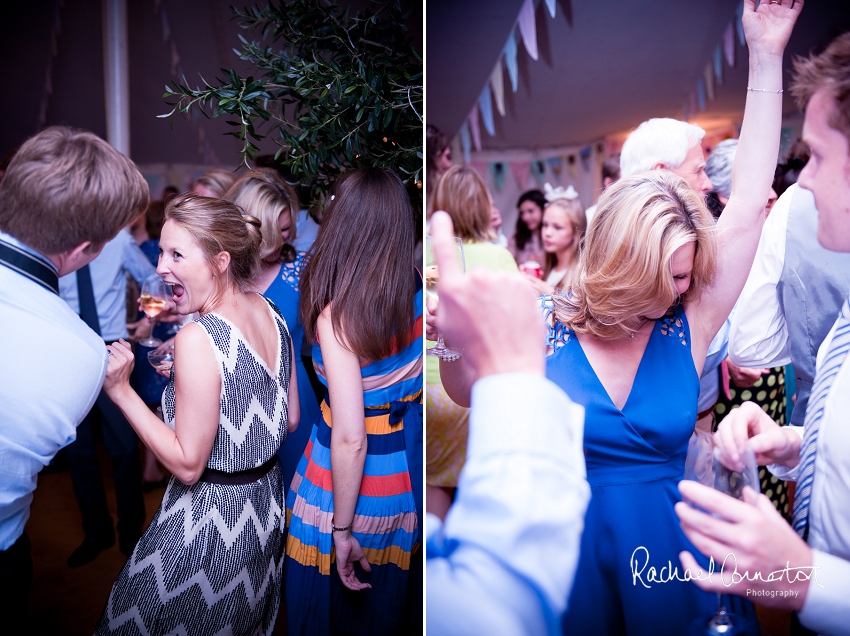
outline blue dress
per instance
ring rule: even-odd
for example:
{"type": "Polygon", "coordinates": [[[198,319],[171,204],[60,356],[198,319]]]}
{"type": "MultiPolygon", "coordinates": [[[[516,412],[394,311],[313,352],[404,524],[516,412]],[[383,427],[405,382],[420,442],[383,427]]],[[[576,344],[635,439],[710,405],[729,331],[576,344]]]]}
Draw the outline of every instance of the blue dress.
{"type": "MultiPolygon", "coordinates": [[[[708,563],[684,536],[673,507],[680,498],[676,485],[683,478],[688,442],[695,426],[699,380],[691,355],[689,327],[681,305],[655,324],[623,410],[616,408],[591,366],[575,334],[556,320],[549,329],[548,344],[555,349],[547,360],[547,376],[585,409],[584,449],[591,498],[586,514],[576,575],[563,623],[564,634],[609,634],[684,635],[695,618],[712,615],[717,609],[717,595],[701,591],[695,584],[669,576],[674,567],[682,579],[685,575],[677,554],[683,550],[691,551],[704,568],[708,563]],[[649,573],[655,567],[655,581],[649,573]]],[[[735,597],[726,608],[753,618],[752,606],[735,597]]],[[[543,297],[544,316],[548,319],[553,309],[551,297],[543,297]]]]}
{"type": "Polygon", "coordinates": [[[269,299],[279,308],[289,328],[294,350],[294,356],[300,407],[300,424],[294,432],[289,433],[285,444],[281,445],[278,454],[280,460],[284,486],[288,490],[296,469],[309,439],[311,426],[319,416],[319,404],[312,390],[309,378],[300,355],[304,333],[303,326],[299,317],[300,279],[302,268],[306,264],[304,252],[298,252],[294,261],[282,265],[279,273],[263,295],[269,299]]]}

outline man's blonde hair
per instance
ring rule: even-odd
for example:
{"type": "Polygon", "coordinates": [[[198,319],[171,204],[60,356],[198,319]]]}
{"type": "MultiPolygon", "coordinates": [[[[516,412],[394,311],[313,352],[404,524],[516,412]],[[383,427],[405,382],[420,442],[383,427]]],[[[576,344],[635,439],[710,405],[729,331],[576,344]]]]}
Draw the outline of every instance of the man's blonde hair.
{"type": "Polygon", "coordinates": [[[118,231],[145,210],[149,197],[148,185],[133,162],[91,132],[57,126],[45,129],[25,142],[12,160],[0,185],[0,228],[32,248],[46,255],[62,254],[88,241],[97,249],[116,235],[118,231]]]}
{"type": "Polygon", "coordinates": [[[685,303],[698,298],[704,286],[712,281],[716,267],[715,222],[702,200],[683,179],[665,169],[635,174],[608,187],[599,200],[596,215],[586,235],[570,296],[556,296],[556,318],[579,333],[588,333],[605,338],[614,338],[632,334],[643,324],[641,317],[657,312],[659,307],[671,307],[680,302],[685,303]],[[671,261],[674,251],[690,242],[695,244],[694,264],[690,288],[681,297],[677,294],[671,270],[671,261]]]}

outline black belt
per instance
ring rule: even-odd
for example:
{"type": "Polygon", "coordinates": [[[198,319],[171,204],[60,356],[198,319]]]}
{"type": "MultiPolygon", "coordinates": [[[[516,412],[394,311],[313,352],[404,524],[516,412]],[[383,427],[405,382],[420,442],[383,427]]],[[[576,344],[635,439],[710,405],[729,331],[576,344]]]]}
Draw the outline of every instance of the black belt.
{"type": "Polygon", "coordinates": [[[206,468],[198,480],[203,482],[221,485],[246,485],[257,481],[270,472],[278,462],[278,458],[276,454],[259,467],[237,472],[227,472],[206,468]]]}
{"type": "Polygon", "coordinates": [[[0,241],[0,263],[23,275],[52,292],[58,295],[59,291],[57,274],[50,266],[23,250],[7,243],[0,241]]]}

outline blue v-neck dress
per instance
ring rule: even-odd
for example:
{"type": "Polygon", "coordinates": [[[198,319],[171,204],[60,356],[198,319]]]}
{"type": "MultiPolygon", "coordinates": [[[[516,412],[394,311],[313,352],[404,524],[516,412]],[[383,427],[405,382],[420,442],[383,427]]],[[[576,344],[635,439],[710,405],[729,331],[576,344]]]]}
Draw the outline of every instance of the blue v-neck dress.
{"type": "MultiPolygon", "coordinates": [[[[649,569],[654,566],[657,579],[670,579],[670,568],[678,568],[679,576],[685,576],[677,554],[684,549],[692,552],[704,566],[707,562],[684,536],[673,507],[680,497],[676,486],[683,476],[689,438],[694,431],[699,381],[692,359],[689,328],[681,306],[656,322],[623,409],[616,408],[591,366],[575,334],[559,322],[550,323],[548,343],[554,350],[547,360],[547,376],[585,409],[584,445],[587,475],[592,495],[586,514],[579,561],[563,627],[564,634],[621,634],[684,635],[693,620],[717,610],[717,595],[703,592],[694,583],[674,580],[662,583],[653,581],[649,569]]],[[[548,322],[553,309],[551,297],[543,297],[544,314],[548,322]]],[[[743,610],[736,600],[734,610],[743,610]]]]}

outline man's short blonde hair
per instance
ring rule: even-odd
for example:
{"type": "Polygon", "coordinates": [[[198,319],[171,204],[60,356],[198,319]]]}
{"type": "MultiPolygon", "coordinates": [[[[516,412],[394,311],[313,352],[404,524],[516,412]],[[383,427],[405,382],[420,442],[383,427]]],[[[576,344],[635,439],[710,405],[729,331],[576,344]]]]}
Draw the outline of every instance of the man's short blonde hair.
{"type": "Polygon", "coordinates": [[[57,126],[45,129],[25,142],[12,160],[0,185],[0,228],[32,248],[46,255],[59,255],[89,241],[94,248],[99,248],[146,208],[149,196],[148,185],[133,162],[106,142],[90,132],[57,126]]]}

